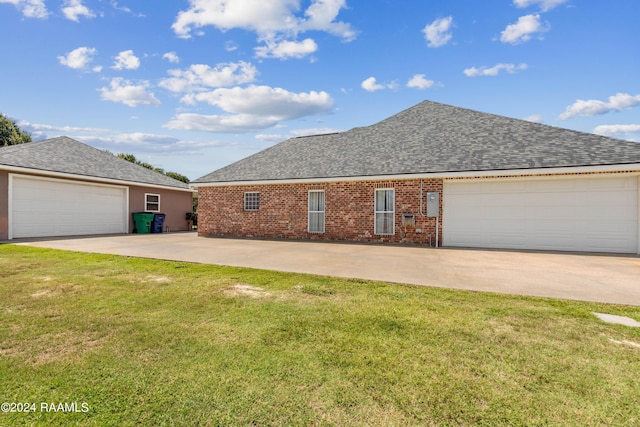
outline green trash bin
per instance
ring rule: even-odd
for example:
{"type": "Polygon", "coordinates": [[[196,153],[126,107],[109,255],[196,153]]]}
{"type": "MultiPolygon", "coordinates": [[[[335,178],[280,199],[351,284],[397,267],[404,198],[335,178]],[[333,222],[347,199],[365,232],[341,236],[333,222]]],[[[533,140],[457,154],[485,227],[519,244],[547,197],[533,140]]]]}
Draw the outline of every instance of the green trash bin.
{"type": "Polygon", "coordinates": [[[154,214],[144,213],[133,213],[134,228],[134,232],[142,234],[146,234],[150,233],[151,229],[151,225],[154,219],[154,214]]]}

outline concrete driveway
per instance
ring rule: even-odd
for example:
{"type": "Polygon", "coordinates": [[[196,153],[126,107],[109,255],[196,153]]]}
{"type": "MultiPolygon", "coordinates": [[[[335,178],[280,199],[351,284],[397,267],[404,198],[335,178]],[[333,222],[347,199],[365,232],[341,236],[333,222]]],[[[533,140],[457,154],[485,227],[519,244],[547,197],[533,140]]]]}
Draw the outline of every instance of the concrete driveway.
{"type": "Polygon", "coordinates": [[[487,250],[390,246],[334,243],[224,239],[199,237],[194,233],[170,233],[166,234],[128,235],[13,241],[14,244],[69,250],[224,265],[385,281],[457,289],[537,296],[632,305],[640,305],[640,257],[636,256],[487,250]]]}

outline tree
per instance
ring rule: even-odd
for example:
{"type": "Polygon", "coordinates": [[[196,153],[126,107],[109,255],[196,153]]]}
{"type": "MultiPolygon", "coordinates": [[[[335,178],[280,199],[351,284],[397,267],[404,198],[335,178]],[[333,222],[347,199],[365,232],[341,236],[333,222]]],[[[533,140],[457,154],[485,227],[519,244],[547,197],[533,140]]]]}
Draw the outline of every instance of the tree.
{"type": "Polygon", "coordinates": [[[15,145],[30,142],[32,141],[31,135],[28,132],[21,130],[15,121],[0,113],[0,147],[15,145]]]}
{"type": "Polygon", "coordinates": [[[120,153],[116,155],[118,157],[153,171],[163,174],[172,178],[183,182],[189,184],[190,182],[189,178],[183,175],[176,172],[165,172],[163,168],[155,167],[147,162],[143,162],[137,159],[134,154],[126,153],[120,153]]]}
{"type": "Polygon", "coordinates": [[[189,178],[184,175],[181,174],[176,172],[166,172],[165,175],[182,182],[189,184],[190,182],[189,178]]]}
{"type": "Polygon", "coordinates": [[[138,164],[138,160],[136,159],[135,155],[126,153],[120,153],[116,156],[120,158],[128,161],[135,164],[138,164]]]}

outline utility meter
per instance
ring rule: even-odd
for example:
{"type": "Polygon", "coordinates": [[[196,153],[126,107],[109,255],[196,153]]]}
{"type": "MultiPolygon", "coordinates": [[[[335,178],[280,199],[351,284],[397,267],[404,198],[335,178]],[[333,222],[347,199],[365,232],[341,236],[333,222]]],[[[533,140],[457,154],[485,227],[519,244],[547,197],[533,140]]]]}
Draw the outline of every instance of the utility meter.
{"type": "Polygon", "coordinates": [[[427,217],[439,217],[440,197],[439,192],[427,192],[426,197],[427,213],[427,217]]]}

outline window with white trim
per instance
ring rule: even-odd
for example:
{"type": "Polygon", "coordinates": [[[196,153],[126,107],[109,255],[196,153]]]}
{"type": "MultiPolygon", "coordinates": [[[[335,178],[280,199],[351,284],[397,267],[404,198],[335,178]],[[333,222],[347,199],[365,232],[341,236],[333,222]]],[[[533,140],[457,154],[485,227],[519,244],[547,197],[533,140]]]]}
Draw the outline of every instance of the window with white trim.
{"type": "Polygon", "coordinates": [[[247,211],[255,211],[259,210],[259,193],[257,192],[248,192],[244,193],[244,210],[247,211]]]}
{"type": "Polygon", "coordinates": [[[160,195],[158,194],[145,193],[145,211],[148,212],[160,212],[160,195]]]}
{"type": "Polygon", "coordinates": [[[308,193],[308,233],[325,233],[325,190],[310,190],[308,193]]]}
{"type": "Polygon", "coordinates": [[[375,215],[374,234],[379,235],[393,235],[395,228],[395,194],[394,189],[375,189],[375,215]]]}

